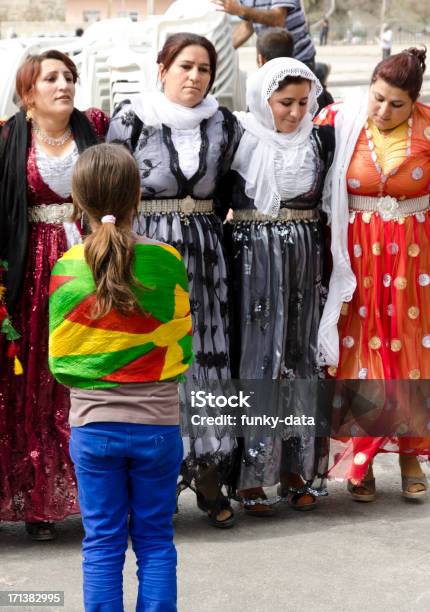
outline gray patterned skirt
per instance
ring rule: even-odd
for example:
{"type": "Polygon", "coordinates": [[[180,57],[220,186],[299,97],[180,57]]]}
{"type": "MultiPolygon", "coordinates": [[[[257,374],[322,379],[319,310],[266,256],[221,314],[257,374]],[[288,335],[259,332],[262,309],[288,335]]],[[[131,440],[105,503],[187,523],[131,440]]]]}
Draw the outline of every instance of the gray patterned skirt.
{"type": "Polygon", "coordinates": [[[186,375],[186,379],[180,390],[181,396],[181,426],[185,452],[183,476],[189,482],[198,475],[199,469],[216,465],[221,483],[228,484],[236,445],[234,434],[228,427],[220,426],[192,425],[189,405],[190,391],[208,383],[230,379],[229,337],[228,272],[223,241],[223,229],[221,221],[213,214],[200,214],[184,215],[177,212],[161,213],[142,214],[135,226],[137,233],[174,246],[182,255],[188,274],[191,310],[193,326],[193,343],[194,361],[186,375]]]}

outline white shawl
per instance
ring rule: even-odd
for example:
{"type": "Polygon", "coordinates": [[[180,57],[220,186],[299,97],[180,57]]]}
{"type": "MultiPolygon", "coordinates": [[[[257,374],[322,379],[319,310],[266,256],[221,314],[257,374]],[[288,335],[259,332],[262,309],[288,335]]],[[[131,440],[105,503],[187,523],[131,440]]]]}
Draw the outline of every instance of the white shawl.
{"type": "Polygon", "coordinates": [[[182,129],[195,129],[203,120],[211,117],[217,112],[219,105],[215,97],[209,94],[203,99],[201,103],[194,107],[187,107],[170,101],[162,92],[154,90],[153,92],[141,94],[133,99],[132,104],[133,109],[144,125],[158,128],[163,124],[171,128],[182,129]]]}
{"type": "Polygon", "coordinates": [[[323,208],[328,215],[331,226],[331,249],[333,261],[333,267],[329,287],[329,291],[318,332],[318,344],[321,364],[338,366],[339,360],[339,347],[338,322],[343,302],[351,302],[356,286],[356,279],[351,267],[348,250],[348,234],[349,214],[347,184],[347,171],[358,139],[367,117],[367,97],[356,99],[349,99],[342,104],[335,118],[335,128],[336,148],[333,162],[326,179],[323,198],[323,208]]]}

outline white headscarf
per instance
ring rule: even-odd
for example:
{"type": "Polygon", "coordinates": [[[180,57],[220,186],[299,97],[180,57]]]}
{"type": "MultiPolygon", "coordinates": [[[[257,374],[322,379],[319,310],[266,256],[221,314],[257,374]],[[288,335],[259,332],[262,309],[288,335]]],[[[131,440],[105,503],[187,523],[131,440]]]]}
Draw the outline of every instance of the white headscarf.
{"type": "Polygon", "coordinates": [[[148,93],[143,93],[136,97],[132,102],[133,109],[144,125],[158,128],[163,124],[171,128],[180,129],[194,129],[204,120],[209,118],[215,114],[219,107],[217,100],[213,96],[209,94],[195,107],[187,107],[170,101],[161,91],[155,91],[148,93]]]}
{"type": "Polygon", "coordinates": [[[256,207],[262,213],[276,217],[279,211],[281,198],[275,175],[275,154],[280,150],[286,153],[283,168],[300,168],[306,154],[306,148],[302,145],[309,137],[313,127],[312,119],[318,107],[317,99],[323,89],[317,78],[306,65],[292,58],[276,58],[266,63],[247,80],[247,104],[249,112],[235,113],[245,130],[231,167],[239,173],[246,181],[245,190],[247,196],[253,199],[256,207]],[[311,89],[309,94],[308,111],[297,129],[291,133],[277,133],[273,116],[268,100],[278,88],[280,82],[289,76],[300,77],[311,81],[311,89]]]}

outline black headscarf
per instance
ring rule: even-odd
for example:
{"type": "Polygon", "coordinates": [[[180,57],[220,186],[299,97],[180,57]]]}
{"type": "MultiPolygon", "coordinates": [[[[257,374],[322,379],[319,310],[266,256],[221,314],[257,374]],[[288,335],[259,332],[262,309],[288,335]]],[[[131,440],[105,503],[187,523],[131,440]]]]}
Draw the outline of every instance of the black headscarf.
{"type": "MultiPolygon", "coordinates": [[[[18,302],[23,284],[28,242],[27,163],[27,154],[31,139],[31,126],[26,120],[24,111],[20,111],[6,122],[2,129],[0,137],[0,259],[8,261],[8,268],[6,279],[6,303],[8,311],[12,315],[18,302]]],[[[74,109],[70,119],[70,124],[79,153],[90,146],[98,143],[99,139],[91,123],[84,113],[74,109]]]]}

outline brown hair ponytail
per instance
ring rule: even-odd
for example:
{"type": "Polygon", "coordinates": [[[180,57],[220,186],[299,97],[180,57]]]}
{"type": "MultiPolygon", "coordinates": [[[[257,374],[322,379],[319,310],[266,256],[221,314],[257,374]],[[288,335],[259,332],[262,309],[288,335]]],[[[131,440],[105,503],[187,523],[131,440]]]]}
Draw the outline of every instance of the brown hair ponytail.
{"type": "Polygon", "coordinates": [[[96,302],[93,312],[93,318],[101,318],[114,308],[124,316],[139,306],[131,287],[138,285],[132,271],[135,241],[130,228],[131,220],[136,213],[140,192],[140,174],[134,159],[124,146],[112,144],[101,144],[90,147],[81,154],[74,168],[72,187],[74,206],[74,218],[77,218],[81,210],[88,214],[93,231],[85,240],[85,258],[92,272],[96,286],[96,302]],[[115,218],[115,222],[102,223],[101,218],[109,214],[115,218]]]}

